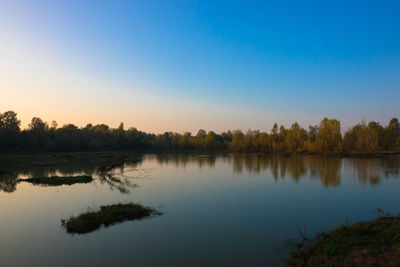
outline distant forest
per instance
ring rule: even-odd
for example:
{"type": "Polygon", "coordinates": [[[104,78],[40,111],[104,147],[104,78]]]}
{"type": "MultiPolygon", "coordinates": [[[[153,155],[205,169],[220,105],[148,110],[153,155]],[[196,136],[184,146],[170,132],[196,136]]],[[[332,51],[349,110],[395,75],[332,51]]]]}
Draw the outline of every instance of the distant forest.
{"type": "Polygon", "coordinates": [[[301,127],[298,123],[294,123],[287,129],[283,126],[279,126],[275,123],[270,133],[250,130],[244,133],[240,130],[229,131],[218,134],[212,131],[199,130],[194,136],[189,132],[182,133],[166,132],[162,134],[153,134],[140,131],[135,128],[125,129],[122,122],[118,128],[111,128],[104,124],[93,125],[89,124],[82,128],[69,124],[59,127],[54,120],[50,125],[37,117],[33,117],[27,129],[21,129],[17,114],[11,110],[0,114],[0,152],[62,152],[85,151],[138,150],[199,151],[210,152],[260,152],[283,153],[312,153],[335,154],[371,154],[386,151],[400,151],[400,125],[397,118],[392,118],[387,126],[383,126],[374,121],[368,123],[364,121],[348,129],[342,137],[340,120],[324,118],[317,126],[309,126],[307,130],[301,127]]]}

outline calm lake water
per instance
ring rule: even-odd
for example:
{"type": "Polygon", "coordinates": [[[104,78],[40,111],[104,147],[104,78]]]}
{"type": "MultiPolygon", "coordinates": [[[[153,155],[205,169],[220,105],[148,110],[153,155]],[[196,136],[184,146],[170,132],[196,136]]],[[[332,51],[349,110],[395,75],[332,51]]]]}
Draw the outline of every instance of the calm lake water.
{"type": "Polygon", "coordinates": [[[349,220],[353,222],[375,218],[374,210],[380,208],[386,212],[400,213],[400,156],[367,159],[302,156],[281,157],[268,155],[229,155],[225,156],[159,155],[137,155],[138,161],[129,163],[115,170],[116,180],[101,179],[94,171],[103,159],[90,156],[68,159],[58,158],[55,164],[44,159],[23,161],[4,157],[0,161],[0,266],[127,266],[279,266],[288,252],[284,245],[288,239],[300,237],[297,227],[306,230],[306,235],[311,237],[317,232],[330,230],[349,220]],[[125,222],[84,235],[69,235],[61,226],[61,219],[107,204],[131,201],[154,207],[165,213],[161,216],[138,221],[125,222]],[[58,175],[74,175],[79,174],[94,175],[95,181],[89,184],[77,184],[70,186],[47,187],[35,186],[25,182],[17,183],[17,178],[58,175]]]}

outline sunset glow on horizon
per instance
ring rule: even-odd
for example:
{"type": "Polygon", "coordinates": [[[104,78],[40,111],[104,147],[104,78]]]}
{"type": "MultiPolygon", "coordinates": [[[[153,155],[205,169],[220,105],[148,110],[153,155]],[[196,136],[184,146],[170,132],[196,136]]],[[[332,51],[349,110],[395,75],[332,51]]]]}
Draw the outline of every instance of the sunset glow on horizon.
{"type": "Polygon", "coordinates": [[[89,123],[103,123],[116,128],[123,121],[126,128],[133,127],[147,132],[160,133],[167,131],[181,132],[202,129],[220,132],[232,129],[250,129],[270,130],[274,122],[289,126],[295,121],[304,126],[318,124],[323,117],[338,118],[342,123],[343,129],[360,121],[362,117],[386,125],[392,117],[399,117],[400,81],[400,29],[399,3],[395,1],[383,4],[370,2],[333,3],[323,6],[317,1],[312,3],[256,4],[249,6],[228,1],[208,2],[165,2],[121,1],[117,4],[105,1],[1,1],[0,6],[0,72],[0,112],[11,110],[17,112],[25,128],[34,115],[50,123],[54,120],[60,125],[72,123],[82,127],[89,123]]]}

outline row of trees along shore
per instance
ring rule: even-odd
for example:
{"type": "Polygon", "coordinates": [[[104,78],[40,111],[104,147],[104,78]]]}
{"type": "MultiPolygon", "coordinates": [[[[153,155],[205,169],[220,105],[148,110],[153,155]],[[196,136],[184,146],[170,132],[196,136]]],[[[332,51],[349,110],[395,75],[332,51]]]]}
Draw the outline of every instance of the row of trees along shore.
{"type": "Polygon", "coordinates": [[[212,131],[199,130],[197,134],[193,136],[189,131],[182,134],[171,132],[166,132],[158,135],[139,131],[135,128],[124,129],[123,123],[117,128],[111,128],[104,124],[93,125],[89,124],[82,128],[69,124],[58,127],[55,121],[49,124],[37,117],[33,118],[27,129],[21,129],[17,114],[11,110],[0,114],[0,152],[56,152],[89,151],[124,150],[160,150],[183,151],[230,152],[260,152],[283,153],[312,153],[335,154],[372,154],[384,151],[400,151],[400,124],[397,118],[391,119],[388,125],[384,127],[377,122],[372,121],[368,124],[364,121],[350,128],[342,136],[340,120],[324,118],[318,126],[309,126],[307,131],[297,123],[293,123],[289,129],[275,123],[270,133],[248,130],[245,134],[240,130],[229,131],[218,134],[212,131]]]}

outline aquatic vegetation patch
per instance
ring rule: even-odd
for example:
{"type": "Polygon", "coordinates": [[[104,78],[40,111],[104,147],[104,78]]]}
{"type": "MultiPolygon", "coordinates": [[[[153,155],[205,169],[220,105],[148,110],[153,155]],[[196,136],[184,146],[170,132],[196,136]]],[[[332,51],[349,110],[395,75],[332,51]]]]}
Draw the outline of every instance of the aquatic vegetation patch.
{"type": "MultiPolygon", "coordinates": [[[[293,249],[292,254],[287,263],[288,266],[400,266],[400,216],[387,216],[387,215],[368,222],[361,222],[348,226],[342,226],[329,233],[319,233],[313,242],[303,249],[293,249]]],[[[300,243],[297,247],[302,247],[300,243]]]]}
{"type": "Polygon", "coordinates": [[[42,177],[36,177],[25,179],[20,179],[20,181],[28,182],[33,184],[35,185],[52,186],[71,185],[79,183],[83,184],[85,183],[89,183],[93,181],[93,178],[90,176],[83,175],[81,176],[62,176],[42,177]]]}
{"type": "Polygon", "coordinates": [[[90,210],[75,217],[73,216],[66,220],[64,219],[61,220],[62,225],[68,233],[74,234],[75,233],[79,234],[83,234],[91,232],[97,230],[102,226],[107,227],[119,223],[126,221],[139,220],[153,216],[159,215],[163,214],[151,207],[146,207],[136,203],[119,203],[117,204],[109,205],[100,207],[100,210],[96,211],[90,210]]]}

